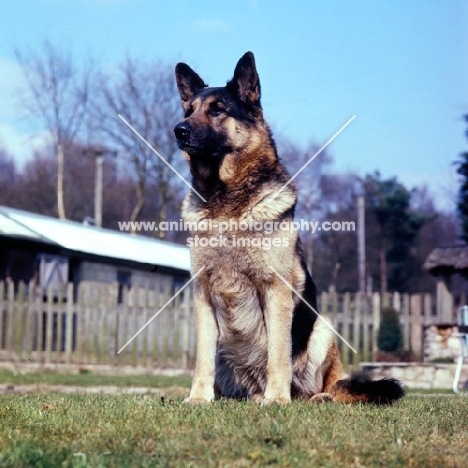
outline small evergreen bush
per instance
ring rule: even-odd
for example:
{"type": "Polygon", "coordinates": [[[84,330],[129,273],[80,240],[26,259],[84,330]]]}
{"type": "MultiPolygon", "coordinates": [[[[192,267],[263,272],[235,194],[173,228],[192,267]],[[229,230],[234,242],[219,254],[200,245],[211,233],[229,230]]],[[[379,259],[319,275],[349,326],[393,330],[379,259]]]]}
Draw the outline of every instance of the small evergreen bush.
{"type": "Polygon", "coordinates": [[[382,309],[381,314],[380,326],[377,337],[377,343],[379,350],[387,352],[396,352],[402,347],[403,339],[402,332],[397,311],[393,308],[387,307],[382,309]]]}

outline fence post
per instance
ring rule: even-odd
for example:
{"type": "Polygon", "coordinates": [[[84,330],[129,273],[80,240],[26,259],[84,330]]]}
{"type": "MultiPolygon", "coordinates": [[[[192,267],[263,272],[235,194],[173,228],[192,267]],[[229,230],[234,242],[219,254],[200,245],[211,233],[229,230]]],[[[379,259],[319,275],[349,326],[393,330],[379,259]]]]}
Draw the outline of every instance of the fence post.
{"type": "MultiPolygon", "coordinates": [[[[373,333],[372,346],[372,350],[374,354],[378,351],[378,347],[377,338],[380,326],[380,297],[378,292],[374,292],[372,296],[372,325],[373,333]]],[[[375,356],[372,358],[375,359],[375,356]]]]}
{"type": "Polygon", "coordinates": [[[84,363],[84,341],[85,333],[84,324],[84,307],[85,309],[84,301],[86,284],[82,281],[79,285],[77,293],[77,297],[76,312],[77,316],[76,323],[76,347],[75,354],[79,363],[84,363]]]}
{"type": "Polygon", "coordinates": [[[47,304],[46,327],[46,351],[45,362],[50,364],[52,355],[52,345],[53,323],[53,291],[52,286],[50,283],[47,289],[47,304]]]}
{"type": "Polygon", "coordinates": [[[67,297],[66,320],[66,327],[65,348],[65,363],[70,364],[72,360],[73,340],[73,284],[69,283],[67,286],[67,292],[66,297],[67,297]]]}
{"type": "Polygon", "coordinates": [[[369,302],[368,297],[365,293],[361,293],[362,301],[362,325],[363,341],[362,358],[364,362],[368,362],[370,359],[370,352],[371,346],[370,339],[369,326],[370,322],[369,317],[369,302]]]}
{"type": "Polygon", "coordinates": [[[25,338],[25,351],[24,355],[25,359],[31,361],[35,338],[34,333],[35,329],[34,324],[35,311],[34,307],[35,293],[35,289],[36,285],[33,279],[29,283],[28,297],[27,312],[25,323],[25,330],[24,334],[25,338]]]}
{"type": "Polygon", "coordinates": [[[416,359],[421,360],[423,353],[422,327],[421,300],[421,294],[415,294],[411,296],[411,327],[410,346],[411,350],[414,355],[416,359]]]}
{"type": "Polygon", "coordinates": [[[391,293],[387,292],[384,292],[381,298],[381,303],[384,308],[390,306],[391,293]]]}
{"type": "Polygon", "coordinates": [[[44,319],[45,315],[44,288],[41,283],[39,286],[39,298],[40,298],[38,306],[35,312],[35,316],[37,327],[37,357],[38,361],[42,363],[44,359],[44,345],[45,347],[44,338],[44,319]]]}
{"type": "Polygon", "coordinates": [[[63,321],[62,320],[64,312],[64,300],[65,291],[60,283],[58,286],[57,311],[57,332],[56,337],[55,356],[55,360],[59,361],[62,354],[63,325],[63,321]]]}
{"type": "MultiPolygon", "coordinates": [[[[129,318],[130,289],[126,287],[123,287],[122,292],[122,300],[119,319],[119,335],[122,340],[118,346],[119,350],[123,345],[125,345],[130,337],[129,318]]],[[[123,365],[128,364],[128,359],[129,351],[127,347],[119,356],[119,362],[123,365]]]]}
{"type": "Polygon", "coordinates": [[[114,281],[109,288],[108,307],[110,321],[109,326],[109,345],[110,346],[106,347],[108,355],[108,363],[114,365],[118,364],[117,356],[118,346],[118,313],[119,309],[118,300],[118,283],[114,281]]]}
{"type": "Polygon", "coordinates": [[[453,322],[453,303],[454,303],[452,294],[450,293],[451,285],[451,277],[447,275],[443,275],[437,278],[437,312],[439,324],[440,323],[448,324],[453,322]]]}
{"type": "Polygon", "coordinates": [[[21,280],[18,285],[17,306],[16,310],[15,325],[16,330],[15,345],[15,352],[18,359],[21,359],[23,352],[23,338],[24,326],[25,304],[25,283],[21,280]]]}
{"type": "Polygon", "coordinates": [[[90,360],[91,349],[92,345],[91,345],[93,337],[89,337],[93,327],[90,326],[91,316],[91,306],[93,302],[93,297],[94,291],[91,283],[87,283],[86,286],[87,294],[83,296],[83,340],[84,344],[83,349],[83,364],[93,364],[90,360]]]}
{"type": "MultiPolygon", "coordinates": [[[[349,327],[351,310],[350,305],[350,292],[345,292],[343,302],[342,327],[342,336],[349,344],[350,326],[349,327]]],[[[343,359],[343,363],[347,369],[349,365],[349,348],[344,342],[341,346],[343,359]]]]}
{"type": "Polygon", "coordinates": [[[423,301],[424,301],[423,305],[423,309],[424,321],[423,320],[424,325],[430,325],[432,321],[432,299],[431,294],[427,293],[425,293],[423,301]]]}
{"type": "MultiPolygon", "coordinates": [[[[161,330],[163,334],[162,339],[163,344],[162,357],[163,366],[167,366],[169,345],[169,341],[170,321],[172,309],[172,304],[162,312],[161,323],[161,330]]],[[[169,285],[166,283],[163,288],[163,300],[161,304],[165,304],[169,300],[170,296],[170,292],[169,285]]]]}
{"type": "Polygon", "coordinates": [[[7,321],[6,328],[7,332],[6,341],[6,349],[9,355],[13,354],[14,348],[14,341],[13,343],[14,335],[14,312],[15,308],[14,285],[10,280],[7,284],[8,305],[7,312],[7,321]]]}
{"type": "MultiPolygon", "coordinates": [[[[151,322],[150,327],[150,335],[151,339],[150,342],[151,364],[152,366],[157,361],[159,353],[158,325],[159,321],[159,316],[151,322]]],[[[160,283],[158,279],[155,286],[158,289],[154,290],[150,290],[149,293],[148,305],[149,307],[150,315],[153,316],[158,312],[158,304],[157,299],[160,293],[160,283]]]]}
{"type": "MultiPolygon", "coordinates": [[[[145,367],[149,366],[148,365],[148,341],[149,329],[148,327],[141,333],[143,334],[142,339],[142,362],[145,367]]],[[[146,324],[148,319],[148,287],[144,288],[146,289],[142,289],[143,299],[142,305],[143,309],[143,324],[146,324]]]]}
{"type": "Polygon", "coordinates": [[[404,349],[408,350],[410,345],[410,307],[409,294],[405,293],[403,296],[402,307],[402,312],[401,317],[403,321],[403,331],[404,345],[404,349]]]}
{"type": "Polygon", "coordinates": [[[99,364],[105,364],[107,361],[107,340],[109,339],[108,334],[108,324],[109,316],[108,301],[110,284],[107,284],[100,288],[99,301],[97,305],[97,311],[96,318],[98,319],[98,323],[96,327],[96,332],[98,329],[97,338],[98,345],[95,350],[97,360],[99,364]]]}
{"type": "Polygon", "coordinates": [[[353,346],[357,352],[353,354],[353,366],[357,366],[361,359],[361,349],[360,345],[361,333],[362,304],[361,299],[361,294],[356,292],[355,297],[354,306],[353,329],[353,346]]]}
{"type": "Polygon", "coordinates": [[[332,301],[332,315],[331,317],[332,323],[335,323],[337,319],[338,309],[338,296],[337,292],[333,288],[333,291],[329,293],[329,299],[333,300],[332,301]]]}
{"type": "MultiPolygon", "coordinates": [[[[139,329],[138,312],[138,287],[133,285],[129,292],[129,308],[131,319],[134,325],[133,330],[128,338],[130,339],[139,329]]],[[[130,363],[132,366],[136,366],[137,352],[138,337],[135,337],[129,346],[130,348],[130,363]]]]}

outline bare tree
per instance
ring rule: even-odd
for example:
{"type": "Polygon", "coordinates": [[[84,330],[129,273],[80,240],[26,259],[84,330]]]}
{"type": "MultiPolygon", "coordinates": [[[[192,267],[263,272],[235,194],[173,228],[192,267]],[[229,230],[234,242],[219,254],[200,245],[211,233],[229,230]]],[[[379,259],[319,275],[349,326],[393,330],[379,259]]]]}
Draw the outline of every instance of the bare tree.
{"type": "Polygon", "coordinates": [[[64,178],[64,163],[65,153],[81,129],[87,109],[91,88],[91,80],[93,68],[90,61],[80,72],[75,65],[71,53],[63,53],[46,41],[37,52],[14,50],[23,72],[27,87],[21,98],[24,107],[31,116],[39,120],[46,128],[50,134],[57,157],[57,209],[60,219],[66,219],[63,182],[64,178]]]}
{"type": "Polygon", "coordinates": [[[0,204],[11,205],[13,201],[14,197],[15,180],[16,176],[16,170],[13,158],[11,156],[4,148],[0,146],[0,204]]]}
{"type": "MultiPolygon", "coordinates": [[[[314,246],[317,253],[314,260],[314,267],[315,277],[319,290],[348,291],[356,291],[358,286],[357,279],[357,251],[356,232],[345,230],[336,231],[332,230],[325,231],[320,229],[314,236],[314,246]]],[[[343,174],[327,173],[320,176],[320,212],[315,220],[321,223],[327,221],[331,223],[336,222],[356,222],[357,179],[355,175],[350,173],[343,174]]]]}
{"type": "MultiPolygon", "coordinates": [[[[56,192],[57,166],[54,154],[48,148],[36,152],[33,158],[25,163],[24,167],[14,173],[14,166],[11,160],[4,160],[0,149],[0,203],[13,207],[53,217],[56,213],[56,192]]],[[[64,196],[66,201],[67,215],[68,219],[81,222],[94,216],[94,193],[92,181],[95,177],[96,164],[91,149],[79,144],[72,144],[68,149],[64,167],[64,196]]],[[[103,162],[103,226],[112,229],[118,229],[118,222],[129,217],[135,196],[134,183],[132,178],[118,170],[116,158],[105,158],[103,162]]]]}
{"type": "Polygon", "coordinates": [[[48,154],[43,154],[35,152],[34,157],[26,163],[22,170],[18,175],[17,179],[15,199],[14,207],[48,216],[54,216],[56,213],[56,191],[55,182],[57,179],[57,166],[54,155],[48,154]]]}
{"type": "MultiPolygon", "coordinates": [[[[157,189],[158,206],[156,212],[156,222],[167,221],[169,206],[180,202],[182,190],[179,179],[171,170],[118,116],[119,114],[127,120],[151,146],[157,150],[169,164],[183,171],[185,167],[176,144],[173,132],[174,125],[181,117],[180,100],[177,93],[172,67],[161,62],[151,63],[140,62],[127,57],[114,74],[101,76],[100,83],[101,94],[99,104],[93,107],[95,125],[107,138],[106,143],[117,147],[120,154],[124,154],[130,162],[136,181],[136,189],[137,199],[131,215],[131,221],[138,220],[145,204],[148,184],[153,181],[157,189]]],[[[165,234],[161,231],[160,236],[165,234]]]]}
{"type": "MultiPolygon", "coordinates": [[[[300,147],[291,141],[281,136],[277,142],[279,156],[293,177],[300,169],[300,172],[294,180],[295,185],[298,189],[298,202],[296,208],[296,218],[302,218],[310,222],[311,221],[317,220],[323,216],[326,204],[322,197],[322,174],[325,167],[331,162],[331,158],[325,151],[317,156],[311,161],[321,147],[312,142],[305,148],[300,147]]],[[[301,232],[301,238],[306,254],[308,268],[312,273],[313,267],[313,237],[312,232],[301,232]]]]}

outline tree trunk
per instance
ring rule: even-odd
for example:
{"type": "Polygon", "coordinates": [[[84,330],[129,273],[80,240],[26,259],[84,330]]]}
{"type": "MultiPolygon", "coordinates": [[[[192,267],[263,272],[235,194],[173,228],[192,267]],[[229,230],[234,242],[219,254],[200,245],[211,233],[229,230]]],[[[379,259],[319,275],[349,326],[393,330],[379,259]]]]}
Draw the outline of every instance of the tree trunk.
{"type": "MultiPolygon", "coordinates": [[[[159,201],[158,218],[157,222],[159,223],[167,221],[168,192],[167,185],[164,180],[160,181],[158,189],[159,201]]],[[[157,236],[161,239],[167,237],[167,233],[162,230],[158,230],[157,236]]]]}
{"type": "MultiPolygon", "coordinates": [[[[161,202],[159,210],[159,223],[167,220],[167,202],[164,198],[160,200],[162,201],[161,202]]],[[[158,236],[161,240],[162,239],[166,237],[166,232],[163,230],[159,230],[158,232],[158,236]]]]}
{"type": "Polygon", "coordinates": [[[95,170],[95,182],[94,205],[94,209],[95,227],[102,227],[102,205],[103,183],[103,158],[102,149],[98,148],[95,152],[96,161],[95,170]]]}
{"type": "Polygon", "coordinates": [[[359,292],[364,295],[366,291],[365,284],[365,221],[365,200],[364,196],[358,196],[358,211],[357,215],[358,221],[358,263],[358,276],[359,292]]]}
{"type": "Polygon", "coordinates": [[[384,294],[387,292],[388,287],[387,272],[386,251],[385,247],[381,244],[380,251],[380,268],[381,290],[381,297],[383,301],[384,294]]]}
{"type": "Polygon", "coordinates": [[[313,239],[311,235],[307,237],[306,262],[310,274],[313,275],[313,264],[314,260],[313,255],[313,239]]]}
{"type": "Polygon", "coordinates": [[[338,275],[341,267],[341,263],[337,262],[336,261],[335,266],[332,274],[332,278],[329,287],[329,291],[337,292],[336,291],[336,284],[338,275]]]}
{"type": "MultiPolygon", "coordinates": [[[[131,219],[130,219],[132,223],[136,222],[143,208],[145,201],[144,190],[145,182],[144,178],[140,177],[136,186],[137,202],[133,210],[131,215],[131,219]]],[[[136,230],[132,224],[131,234],[136,234],[136,230]]]]}
{"type": "Polygon", "coordinates": [[[62,144],[58,144],[57,159],[57,204],[58,214],[59,218],[64,220],[66,219],[64,201],[63,179],[64,175],[64,149],[62,144]]]}

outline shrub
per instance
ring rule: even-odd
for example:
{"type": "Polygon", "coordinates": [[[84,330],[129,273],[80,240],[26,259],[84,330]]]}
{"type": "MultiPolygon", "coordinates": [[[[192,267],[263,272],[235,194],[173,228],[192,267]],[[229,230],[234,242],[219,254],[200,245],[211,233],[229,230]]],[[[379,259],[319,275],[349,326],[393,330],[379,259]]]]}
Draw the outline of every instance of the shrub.
{"type": "Polygon", "coordinates": [[[401,348],[403,340],[401,328],[397,311],[393,308],[387,307],[382,309],[381,316],[380,326],[377,337],[377,343],[379,350],[387,352],[395,352],[401,348]]]}

